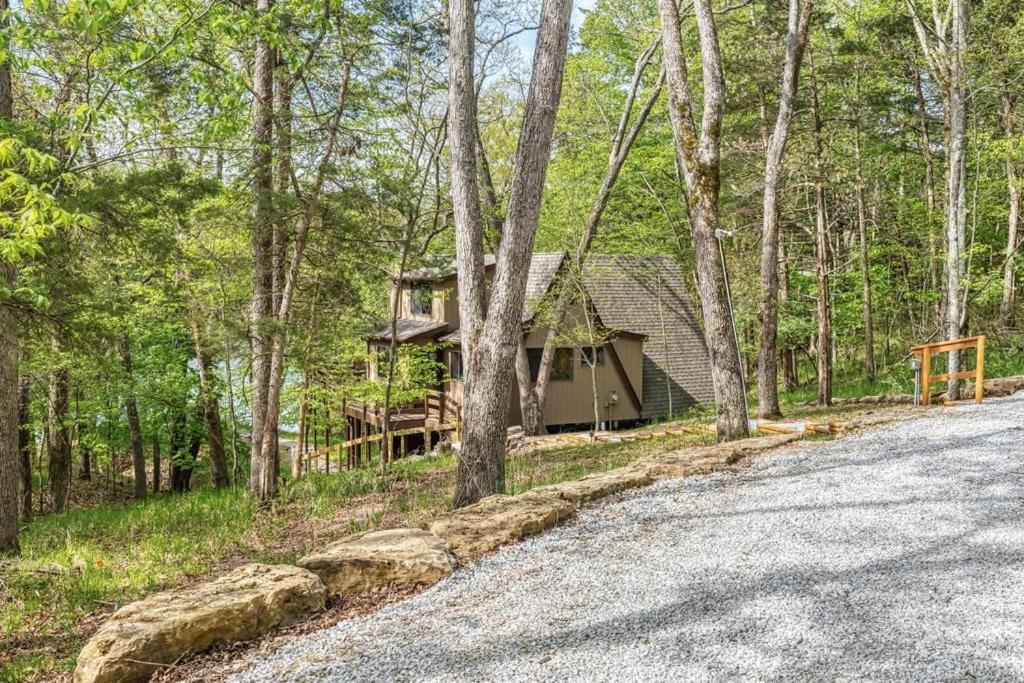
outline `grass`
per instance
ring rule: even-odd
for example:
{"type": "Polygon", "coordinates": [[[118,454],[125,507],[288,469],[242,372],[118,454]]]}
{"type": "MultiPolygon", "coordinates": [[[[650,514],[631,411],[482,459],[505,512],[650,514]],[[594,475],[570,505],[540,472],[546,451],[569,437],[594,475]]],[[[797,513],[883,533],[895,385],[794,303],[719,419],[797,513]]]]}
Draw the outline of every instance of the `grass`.
{"type": "MultiPolygon", "coordinates": [[[[0,682],[59,676],[71,670],[78,652],[95,627],[116,607],[167,587],[180,586],[249,561],[287,562],[340,537],[369,529],[413,525],[447,511],[454,484],[456,461],[452,455],[430,459],[398,461],[383,478],[371,467],[327,475],[317,474],[286,484],[269,510],[258,508],[243,489],[214,490],[204,487],[185,495],[160,495],[141,502],[104,504],[40,518],[22,533],[22,557],[0,572],[0,629],[5,647],[0,648],[0,682]]],[[[516,493],[620,466],[650,454],[706,442],[706,437],[688,435],[641,442],[583,444],[525,452],[507,459],[507,492],[516,493]]]]}

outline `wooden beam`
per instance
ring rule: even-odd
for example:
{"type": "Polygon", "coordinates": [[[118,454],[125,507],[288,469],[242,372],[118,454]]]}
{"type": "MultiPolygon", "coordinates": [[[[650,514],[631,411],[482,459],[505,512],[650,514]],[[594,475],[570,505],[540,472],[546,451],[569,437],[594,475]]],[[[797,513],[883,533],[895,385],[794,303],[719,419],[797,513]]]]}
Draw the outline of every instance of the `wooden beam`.
{"type": "Polygon", "coordinates": [[[973,371],[966,371],[950,373],[943,373],[930,376],[932,382],[938,382],[956,380],[974,379],[976,376],[976,371],[972,370],[973,371]]]}
{"type": "Polygon", "coordinates": [[[984,373],[985,349],[986,337],[983,335],[978,337],[975,367],[975,402],[978,404],[982,403],[984,391],[984,373]]]}
{"type": "Polygon", "coordinates": [[[915,353],[921,352],[928,347],[932,353],[941,353],[956,350],[974,348],[981,337],[969,337],[954,340],[950,340],[931,344],[916,345],[911,347],[911,351],[915,353]]]}
{"type": "Polygon", "coordinates": [[[639,416],[643,418],[643,411],[642,402],[636,391],[625,370],[620,358],[615,349],[614,341],[608,341],[607,346],[615,368],[620,380],[623,384],[639,416]]]}

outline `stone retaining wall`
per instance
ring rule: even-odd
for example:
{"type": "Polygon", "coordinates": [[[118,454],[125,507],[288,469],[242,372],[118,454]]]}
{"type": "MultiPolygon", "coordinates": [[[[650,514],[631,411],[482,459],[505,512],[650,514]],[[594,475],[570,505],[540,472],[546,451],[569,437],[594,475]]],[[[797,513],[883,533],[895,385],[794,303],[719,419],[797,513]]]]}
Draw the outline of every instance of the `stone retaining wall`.
{"type": "Polygon", "coordinates": [[[432,520],[422,529],[394,529],[372,532],[340,541],[298,560],[298,566],[250,564],[198,586],[162,592],[117,610],[90,640],[80,654],[74,676],[75,683],[103,683],[145,681],[163,666],[170,665],[186,654],[202,651],[213,645],[255,638],[282,624],[302,619],[323,610],[327,595],[355,595],[392,584],[429,585],[446,578],[457,568],[459,560],[471,561],[506,544],[543,531],[572,516],[579,505],[632,488],[648,485],[656,479],[708,473],[730,465],[748,454],[773,448],[799,438],[795,433],[685,449],[647,457],[629,465],[575,480],[538,488],[515,496],[495,495],[432,520]]]}

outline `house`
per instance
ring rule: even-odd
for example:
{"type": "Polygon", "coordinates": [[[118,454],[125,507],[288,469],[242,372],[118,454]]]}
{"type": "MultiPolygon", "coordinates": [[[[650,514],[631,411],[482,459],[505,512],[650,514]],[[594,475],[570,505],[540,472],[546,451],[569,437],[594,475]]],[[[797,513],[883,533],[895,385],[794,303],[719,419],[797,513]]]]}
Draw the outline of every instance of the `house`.
{"type": "MultiPolygon", "coordinates": [[[[600,419],[607,427],[631,425],[675,414],[691,406],[713,401],[709,358],[704,338],[676,261],[666,256],[590,255],[577,287],[586,295],[569,313],[562,330],[581,330],[588,318],[607,331],[598,346],[568,341],[556,348],[544,413],[549,430],[584,429],[594,423],[594,405],[590,361],[594,362],[600,419]]],[[[401,288],[399,314],[395,330],[399,344],[429,345],[446,371],[429,398],[422,405],[397,409],[393,429],[445,421],[462,402],[462,373],[456,276],[453,263],[441,267],[413,270],[391,286],[401,288]]],[[[547,332],[538,315],[557,278],[565,273],[570,259],[563,253],[536,253],[531,259],[522,324],[532,368],[536,371],[547,332]]],[[[371,332],[367,341],[371,360],[388,351],[393,334],[390,322],[371,332]]],[[[380,416],[362,406],[351,406],[346,412],[354,420],[380,425],[380,416]]],[[[509,397],[509,424],[521,423],[518,392],[509,397]]],[[[370,379],[378,377],[378,361],[370,360],[368,371],[370,379]]],[[[488,279],[494,275],[494,258],[484,260],[488,279]]],[[[357,424],[352,435],[367,427],[357,424]]]]}

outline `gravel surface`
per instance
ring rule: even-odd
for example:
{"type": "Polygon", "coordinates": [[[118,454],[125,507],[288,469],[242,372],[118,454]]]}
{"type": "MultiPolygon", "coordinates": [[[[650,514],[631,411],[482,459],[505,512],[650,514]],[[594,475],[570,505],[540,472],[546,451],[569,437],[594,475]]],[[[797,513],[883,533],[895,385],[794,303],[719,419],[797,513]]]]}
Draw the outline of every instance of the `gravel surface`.
{"type": "Polygon", "coordinates": [[[1024,680],[1024,397],[934,411],[928,416],[832,442],[809,442],[761,456],[729,473],[666,482],[583,510],[574,522],[491,556],[413,599],[300,639],[260,659],[233,681],[534,680],[1024,680]]]}

